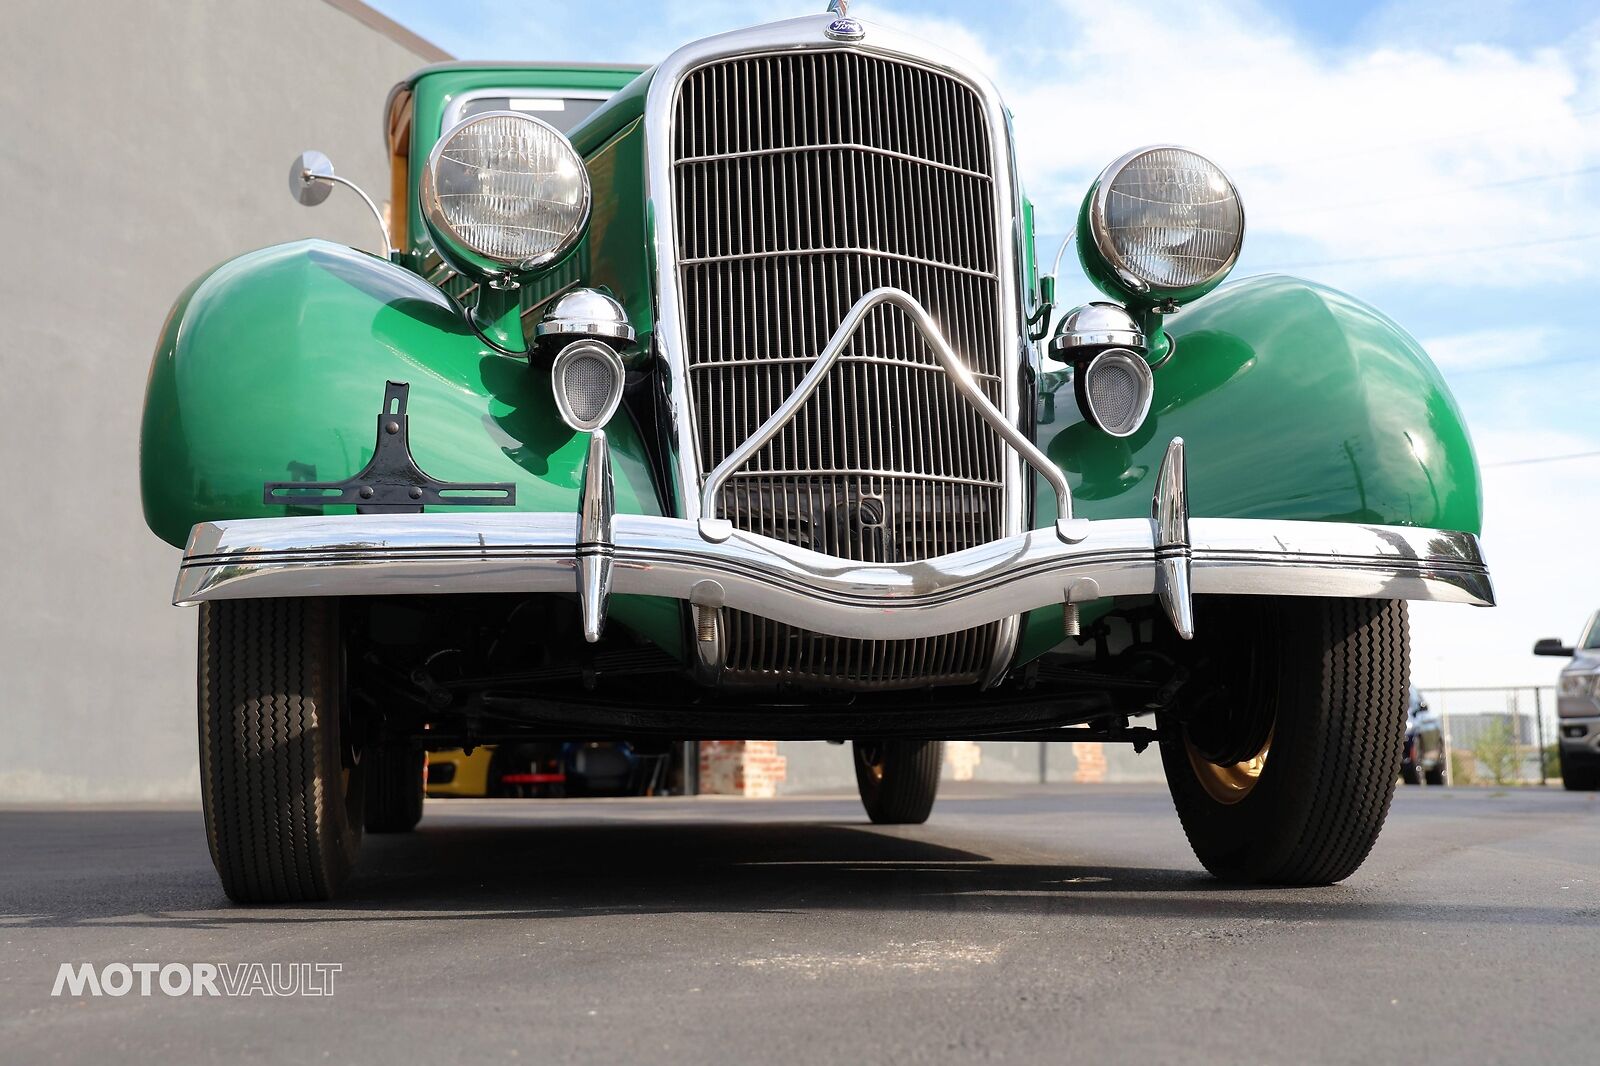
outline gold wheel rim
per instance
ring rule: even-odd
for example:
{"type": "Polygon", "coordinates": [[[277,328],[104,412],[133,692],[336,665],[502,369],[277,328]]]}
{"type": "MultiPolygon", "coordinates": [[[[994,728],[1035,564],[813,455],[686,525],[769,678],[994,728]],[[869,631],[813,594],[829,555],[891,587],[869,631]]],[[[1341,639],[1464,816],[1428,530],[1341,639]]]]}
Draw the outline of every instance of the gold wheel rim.
{"type": "Polygon", "coordinates": [[[1224,805],[1233,805],[1247,797],[1258,784],[1266,764],[1273,737],[1271,730],[1260,750],[1249,759],[1227,765],[1220,765],[1210,761],[1186,738],[1185,743],[1190,763],[1200,784],[1211,798],[1224,805]]]}
{"type": "Polygon", "coordinates": [[[886,760],[879,745],[873,745],[869,748],[865,747],[861,748],[861,761],[875,782],[881,782],[884,778],[886,760]]]}

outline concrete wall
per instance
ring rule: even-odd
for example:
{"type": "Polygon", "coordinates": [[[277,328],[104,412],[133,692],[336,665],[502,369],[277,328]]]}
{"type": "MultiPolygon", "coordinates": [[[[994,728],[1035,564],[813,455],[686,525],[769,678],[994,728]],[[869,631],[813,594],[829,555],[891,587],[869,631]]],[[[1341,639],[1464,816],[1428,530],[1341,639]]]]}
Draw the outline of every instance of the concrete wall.
{"type": "Polygon", "coordinates": [[[0,292],[0,396],[0,546],[0,800],[165,798],[197,795],[193,698],[195,613],[167,606],[179,553],[156,540],[142,524],[137,483],[138,423],[150,352],[172,300],[198,272],[243,250],[310,235],[374,248],[377,228],[359,200],[343,189],[311,211],[292,202],[286,181],[291,160],[304,148],[320,148],[381,202],[389,190],[380,112],[390,85],[441,54],[349,0],[150,0],[122,5],[93,0],[10,0],[0,44],[0,221],[11,264],[0,292]]]}

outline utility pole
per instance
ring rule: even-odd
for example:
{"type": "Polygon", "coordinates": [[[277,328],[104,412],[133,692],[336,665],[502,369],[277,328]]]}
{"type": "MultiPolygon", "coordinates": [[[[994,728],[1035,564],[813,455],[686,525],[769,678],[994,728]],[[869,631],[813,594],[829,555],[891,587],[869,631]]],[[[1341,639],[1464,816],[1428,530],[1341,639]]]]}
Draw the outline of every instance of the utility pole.
{"type": "Polygon", "coordinates": [[[1536,724],[1540,784],[1542,788],[1547,785],[1545,758],[1545,745],[1543,724],[1541,690],[1537,687],[1533,687],[1536,724]]]}

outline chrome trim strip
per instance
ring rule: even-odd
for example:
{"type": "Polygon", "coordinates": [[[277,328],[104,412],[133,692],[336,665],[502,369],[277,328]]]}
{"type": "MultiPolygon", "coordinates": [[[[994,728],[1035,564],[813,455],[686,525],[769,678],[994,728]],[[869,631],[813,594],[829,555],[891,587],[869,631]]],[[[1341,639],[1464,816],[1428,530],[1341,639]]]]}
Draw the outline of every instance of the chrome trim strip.
{"type": "Polygon", "coordinates": [[[843,255],[857,255],[931,267],[985,279],[995,279],[994,273],[977,269],[899,253],[857,246],[839,246],[826,248],[764,250],[716,256],[689,257],[677,260],[680,266],[686,266],[788,257],[801,257],[843,255]]]}
{"type": "Polygon", "coordinates": [[[614,486],[607,435],[598,428],[591,434],[582,475],[582,490],[575,547],[578,567],[578,592],[585,640],[590,643],[598,642],[603,632],[607,614],[614,554],[614,486]]]}
{"type": "MultiPolygon", "coordinates": [[[[1061,602],[1064,591],[1090,580],[1096,596],[1154,595],[1162,540],[1153,519],[1083,520],[1085,539],[1069,545],[1049,531],[1032,531],[922,562],[894,566],[841,560],[740,530],[716,545],[705,542],[695,522],[652,516],[614,516],[611,594],[665,596],[747,611],[820,632],[859,638],[919,638],[957,631],[1061,602]]],[[[236,598],[495,592],[573,592],[578,575],[578,523],[572,513],[430,514],[245,519],[199,525],[191,533],[173,597],[177,604],[236,598]]],[[[1412,599],[1492,605],[1494,592],[1475,535],[1464,533],[1378,525],[1215,518],[1189,520],[1192,590],[1197,595],[1240,594],[1412,599]]]]}
{"type": "MultiPolygon", "coordinates": [[[[881,304],[892,304],[904,311],[927,343],[954,387],[1008,445],[1049,483],[1057,498],[1057,534],[1065,541],[1081,538],[1080,523],[1074,523],[1071,490],[1064,475],[1035,444],[991,403],[974,380],[968,366],[952,348],[921,303],[903,290],[882,286],[858,297],[795,390],[779,404],[770,417],[706,476],[702,492],[700,530],[707,541],[725,541],[735,529],[730,521],[718,517],[717,500],[725,483],[795,417],[843,353],[868,313],[881,304]]],[[[1181,465],[1181,440],[1176,441],[1179,457],[1181,465]]]]}
{"type": "Polygon", "coordinates": [[[1191,590],[1192,565],[1184,442],[1180,436],[1170,441],[1159,470],[1152,502],[1152,518],[1157,558],[1157,596],[1180,638],[1187,640],[1194,637],[1194,621],[1191,590]]]}
{"type": "Polygon", "coordinates": [[[913,163],[960,174],[988,182],[992,180],[991,175],[959,166],[858,142],[831,142],[824,144],[787,146],[767,149],[718,153],[685,157],[676,160],[675,166],[777,155],[840,150],[847,149],[913,163]]]}
{"type": "MultiPolygon", "coordinates": [[[[854,354],[841,357],[841,362],[888,366],[913,371],[942,372],[942,367],[936,363],[916,363],[894,358],[854,354]]],[[[745,358],[738,361],[741,366],[749,366],[790,364],[815,362],[815,356],[775,356],[756,358],[745,358]]],[[[989,381],[1000,381],[998,375],[968,369],[974,380],[989,381]]],[[[715,360],[700,364],[701,368],[714,368],[723,365],[715,360]]],[[[786,468],[783,473],[803,473],[793,468],[786,468]]],[[[937,475],[918,474],[924,477],[933,478],[937,475]]],[[[885,471],[891,475],[899,472],[885,471]]]]}

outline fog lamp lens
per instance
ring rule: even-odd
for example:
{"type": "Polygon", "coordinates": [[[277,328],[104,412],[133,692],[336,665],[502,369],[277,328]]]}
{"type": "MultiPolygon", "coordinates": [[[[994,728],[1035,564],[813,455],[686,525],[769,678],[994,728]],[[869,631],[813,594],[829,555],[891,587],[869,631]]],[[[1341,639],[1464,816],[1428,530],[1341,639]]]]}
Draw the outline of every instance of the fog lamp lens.
{"type": "Polygon", "coordinates": [[[1143,358],[1128,349],[1112,348],[1104,351],[1076,369],[1074,383],[1076,398],[1086,420],[1111,436],[1126,437],[1137,431],[1147,417],[1153,393],[1153,373],[1143,358]]]}
{"type": "Polygon", "coordinates": [[[605,425],[614,414],[621,399],[625,377],[625,368],[619,355],[607,345],[587,340],[570,343],[559,353],[552,368],[554,396],[563,421],[577,431],[592,431],[605,425]]]}

